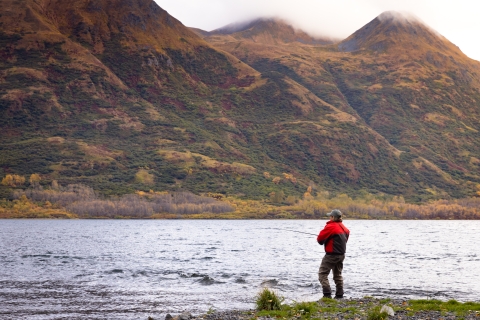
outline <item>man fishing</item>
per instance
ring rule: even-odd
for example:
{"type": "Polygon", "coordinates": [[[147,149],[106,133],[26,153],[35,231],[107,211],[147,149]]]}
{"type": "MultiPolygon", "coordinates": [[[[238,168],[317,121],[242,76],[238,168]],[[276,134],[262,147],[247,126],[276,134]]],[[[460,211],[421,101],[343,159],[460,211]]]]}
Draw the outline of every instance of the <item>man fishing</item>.
{"type": "Polygon", "coordinates": [[[342,223],[342,211],[335,209],[326,215],[331,219],[326,224],[317,237],[317,242],[324,247],[326,254],[323,258],[318,273],[320,282],[322,286],[324,298],[332,298],[332,293],[329,282],[328,277],[330,270],[333,270],[333,279],[336,286],[335,299],[342,299],[344,294],[342,272],[346,249],[346,244],[348,240],[350,232],[342,223]]]}

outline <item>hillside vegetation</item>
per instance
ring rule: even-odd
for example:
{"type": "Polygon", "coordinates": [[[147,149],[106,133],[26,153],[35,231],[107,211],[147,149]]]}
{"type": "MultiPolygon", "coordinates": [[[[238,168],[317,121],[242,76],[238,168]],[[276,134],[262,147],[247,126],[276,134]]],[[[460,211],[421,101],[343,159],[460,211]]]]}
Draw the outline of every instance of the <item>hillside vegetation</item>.
{"type": "Polygon", "coordinates": [[[77,0],[68,2],[57,0],[0,0],[0,179],[6,179],[0,187],[0,198],[10,199],[33,183],[36,188],[49,189],[54,180],[63,186],[80,184],[93,189],[102,199],[158,190],[170,193],[188,191],[197,194],[215,193],[239,201],[271,202],[272,194],[283,195],[272,210],[289,197],[290,205],[298,205],[309,187],[313,196],[329,191],[332,199],[344,193],[353,198],[369,194],[378,197],[402,196],[409,203],[474,196],[479,182],[479,63],[469,59],[445,39],[418,22],[385,14],[341,42],[313,37],[282,22],[262,19],[246,25],[225,28],[212,33],[188,29],[151,0],[77,0]]]}
{"type": "MultiPolygon", "coordinates": [[[[415,180],[427,188],[434,186],[456,197],[468,194],[479,178],[479,131],[480,107],[479,103],[480,73],[480,63],[468,58],[452,43],[414,18],[393,12],[385,12],[346,39],[338,43],[322,46],[299,42],[293,43],[279,43],[263,42],[244,35],[246,31],[223,35],[213,32],[203,38],[216,47],[229,52],[261,72],[278,72],[305,87],[315,96],[351,115],[383,137],[397,151],[402,162],[418,169],[422,173],[405,171],[405,175],[415,175],[415,180]]],[[[284,29],[284,22],[273,20],[272,29],[284,29]]],[[[394,188],[398,188],[401,180],[393,178],[382,184],[394,184],[394,188]]],[[[249,28],[250,33],[264,33],[254,25],[249,28]]]]}

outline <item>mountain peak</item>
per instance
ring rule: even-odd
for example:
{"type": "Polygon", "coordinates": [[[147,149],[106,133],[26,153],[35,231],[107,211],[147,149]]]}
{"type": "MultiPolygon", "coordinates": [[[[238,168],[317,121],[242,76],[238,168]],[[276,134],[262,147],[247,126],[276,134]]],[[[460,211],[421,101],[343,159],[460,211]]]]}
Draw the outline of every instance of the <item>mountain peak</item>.
{"type": "MultiPolygon", "coordinates": [[[[62,36],[95,48],[94,53],[101,53],[103,49],[103,44],[116,35],[122,34],[123,44],[127,43],[131,46],[148,46],[152,44],[161,42],[165,47],[184,46],[184,42],[177,40],[182,37],[191,43],[204,43],[200,39],[167,12],[157,5],[154,0],[76,0],[73,6],[71,1],[53,0],[25,0],[21,6],[14,0],[2,0],[2,5],[9,9],[7,14],[0,14],[0,23],[3,31],[12,32],[35,33],[35,37],[42,35],[45,39],[56,38],[62,36]]],[[[162,50],[159,45],[158,50],[162,50]]]]}
{"type": "Polygon", "coordinates": [[[409,23],[421,23],[423,24],[419,18],[411,13],[403,11],[386,11],[377,16],[378,17],[376,18],[385,23],[387,22],[394,23],[402,24],[409,23]]]}
{"type": "Polygon", "coordinates": [[[359,50],[386,51],[399,45],[405,48],[405,44],[412,45],[416,48],[425,47],[425,46],[434,47],[443,51],[448,47],[446,39],[425,24],[418,18],[412,14],[404,12],[390,11],[385,11],[349,37],[341,42],[338,47],[342,51],[350,52],[359,50]]]}
{"type": "Polygon", "coordinates": [[[227,25],[220,28],[214,30],[209,33],[212,35],[216,35],[221,34],[225,35],[232,34],[248,30],[257,26],[264,24],[268,22],[272,22],[283,23],[281,21],[274,18],[255,18],[257,19],[250,20],[231,23],[227,25]]]}
{"type": "Polygon", "coordinates": [[[233,23],[212,31],[208,34],[211,36],[226,35],[230,35],[237,39],[245,39],[250,41],[268,44],[289,43],[298,42],[306,44],[330,44],[334,42],[330,39],[325,37],[319,37],[313,36],[302,30],[296,29],[288,22],[279,18],[258,18],[253,20],[241,22],[233,23]]]}

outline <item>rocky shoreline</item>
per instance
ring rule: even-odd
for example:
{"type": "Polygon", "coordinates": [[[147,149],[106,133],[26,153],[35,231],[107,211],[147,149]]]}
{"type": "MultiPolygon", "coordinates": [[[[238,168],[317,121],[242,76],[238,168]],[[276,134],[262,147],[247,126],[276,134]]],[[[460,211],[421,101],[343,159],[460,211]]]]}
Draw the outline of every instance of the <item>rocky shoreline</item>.
{"type": "Polygon", "coordinates": [[[379,299],[368,297],[357,299],[344,299],[338,300],[324,299],[314,302],[306,303],[316,306],[315,311],[306,312],[300,309],[291,309],[287,315],[272,311],[241,310],[216,311],[212,310],[204,314],[196,315],[187,312],[173,316],[169,314],[165,317],[151,317],[147,320],[247,320],[256,319],[260,320],[277,319],[336,319],[340,320],[347,319],[360,320],[393,319],[414,319],[418,320],[437,319],[450,320],[457,319],[474,320],[472,319],[480,320],[480,303],[472,304],[471,310],[468,309],[470,305],[453,302],[440,303],[440,305],[456,304],[465,307],[457,310],[453,311],[446,307],[438,306],[435,307],[426,300],[425,305],[414,305],[410,300],[379,299]],[[385,310],[390,311],[390,315],[380,313],[383,306],[385,310]]]}

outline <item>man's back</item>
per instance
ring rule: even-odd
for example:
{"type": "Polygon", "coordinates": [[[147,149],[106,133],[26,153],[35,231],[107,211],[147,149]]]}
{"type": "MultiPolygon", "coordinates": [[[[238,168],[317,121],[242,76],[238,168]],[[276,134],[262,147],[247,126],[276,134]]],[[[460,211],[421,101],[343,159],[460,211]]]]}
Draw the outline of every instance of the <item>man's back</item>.
{"type": "Polygon", "coordinates": [[[319,234],[317,238],[318,243],[324,246],[326,254],[335,254],[339,255],[341,254],[345,254],[346,250],[346,244],[348,240],[350,232],[340,221],[328,221],[324,228],[319,234]]]}

